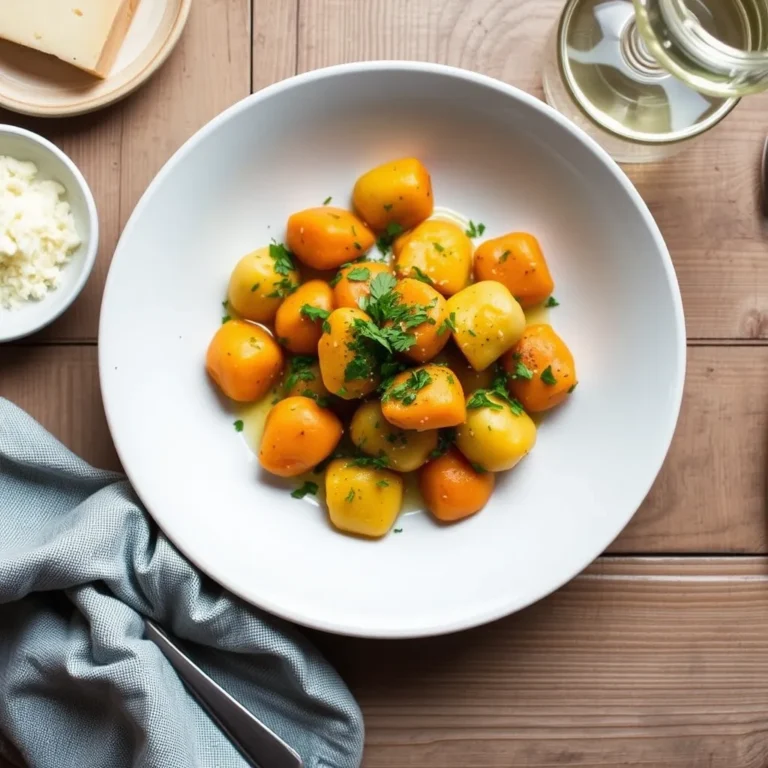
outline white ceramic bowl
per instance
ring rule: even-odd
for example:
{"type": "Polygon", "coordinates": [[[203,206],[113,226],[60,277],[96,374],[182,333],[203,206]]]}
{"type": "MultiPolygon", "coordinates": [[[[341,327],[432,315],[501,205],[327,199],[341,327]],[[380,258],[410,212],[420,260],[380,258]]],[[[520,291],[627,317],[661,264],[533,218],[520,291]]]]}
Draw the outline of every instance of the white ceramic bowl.
{"type": "Polygon", "coordinates": [[[35,162],[39,170],[38,179],[53,179],[66,188],[66,201],[70,204],[77,230],[82,242],[61,273],[61,282],[58,288],[49,292],[42,300],[22,302],[11,310],[0,307],[0,342],[11,341],[31,334],[48,325],[65,311],[79,294],[88,279],[97,255],[99,233],[97,212],[92,193],[82,174],[68,156],[52,143],[40,136],[29,131],[9,125],[0,125],[0,155],[7,155],[19,160],[35,162]]]}
{"type": "Polygon", "coordinates": [[[619,167],[586,135],[540,101],[501,82],[469,72],[429,64],[382,62],[347,65],[309,73],[272,86],[231,107],[199,132],[167,164],[144,195],[123,234],[108,277],[100,325],[100,373],[107,414],[119,455],[138,493],[165,532],[193,562],[229,589],[268,611],[316,628],[362,636],[401,637],[442,633],[483,623],[524,607],[562,585],[595,558],[626,525],[651,486],[671,441],[681,401],[685,363],[684,319],[671,259],[647,207],[619,167]],[[205,350],[219,324],[229,273],[239,256],[274,237],[282,240],[288,214],[333,196],[334,204],[346,205],[357,175],[380,162],[405,155],[418,155],[432,173],[436,201],[487,225],[487,237],[522,228],[539,236],[553,272],[560,306],[552,312],[552,322],[574,351],[581,385],[569,403],[543,420],[535,450],[516,470],[500,477],[491,501],[479,515],[454,526],[437,526],[426,513],[410,514],[398,524],[403,533],[373,542],[338,534],[313,502],[292,500],[285,487],[266,479],[203,370],[205,350]]]}

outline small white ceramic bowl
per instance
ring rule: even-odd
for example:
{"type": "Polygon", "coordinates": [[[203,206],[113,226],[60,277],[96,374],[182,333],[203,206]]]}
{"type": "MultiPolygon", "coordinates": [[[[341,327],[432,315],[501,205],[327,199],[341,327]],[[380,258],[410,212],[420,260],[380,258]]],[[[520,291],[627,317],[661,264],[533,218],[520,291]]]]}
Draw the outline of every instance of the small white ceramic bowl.
{"type": "Polygon", "coordinates": [[[23,302],[12,309],[0,308],[0,342],[5,342],[27,336],[45,327],[58,317],[71,305],[86,283],[94,264],[97,253],[99,236],[98,217],[92,193],[84,177],[71,159],[52,143],[40,136],[29,131],[11,125],[0,125],[0,156],[7,155],[19,160],[35,162],[39,170],[38,178],[55,180],[66,188],[66,201],[70,204],[78,233],[82,242],[62,271],[60,284],[57,289],[48,293],[43,300],[23,302]]]}

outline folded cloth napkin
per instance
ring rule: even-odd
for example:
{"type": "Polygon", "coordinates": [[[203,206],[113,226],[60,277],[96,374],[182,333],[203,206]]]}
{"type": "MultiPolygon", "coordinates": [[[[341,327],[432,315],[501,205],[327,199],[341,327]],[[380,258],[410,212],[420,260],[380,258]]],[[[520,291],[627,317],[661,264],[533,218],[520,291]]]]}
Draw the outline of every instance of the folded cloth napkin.
{"type": "Polygon", "coordinates": [[[308,768],[354,768],[361,762],[363,727],[360,709],[340,678],[308,641],[291,626],[242,602],[202,575],[157,531],[122,475],[94,469],[72,454],[23,411],[0,397],[0,753],[19,756],[32,768],[193,768],[242,768],[246,762],[190,695],[157,647],[143,636],[143,615],[155,620],[180,641],[191,657],[214,679],[299,752],[308,768]]]}

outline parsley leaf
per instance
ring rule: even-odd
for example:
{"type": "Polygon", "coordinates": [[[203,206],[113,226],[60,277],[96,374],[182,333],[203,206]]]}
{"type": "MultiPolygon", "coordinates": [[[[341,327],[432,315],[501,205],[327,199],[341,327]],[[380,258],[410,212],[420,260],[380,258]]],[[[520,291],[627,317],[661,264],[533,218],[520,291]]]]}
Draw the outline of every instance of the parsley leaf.
{"type": "Polygon", "coordinates": [[[325,321],[330,315],[330,311],[317,307],[305,303],[300,310],[300,314],[314,321],[318,320],[325,321]]]}
{"type": "Polygon", "coordinates": [[[475,472],[479,474],[483,474],[487,473],[488,469],[487,471],[483,466],[478,463],[472,462],[471,465],[475,472]]]}
{"type": "Polygon", "coordinates": [[[228,314],[223,316],[221,321],[223,325],[224,324],[228,322],[232,319],[230,315],[228,314]]]}
{"type": "Polygon", "coordinates": [[[378,248],[384,253],[388,253],[391,248],[394,239],[404,231],[402,226],[396,222],[390,222],[387,226],[385,232],[381,234],[377,241],[378,248]]]}
{"type": "Polygon", "coordinates": [[[382,403],[391,399],[400,401],[405,405],[410,405],[416,400],[418,391],[432,383],[432,377],[426,369],[422,368],[418,368],[412,370],[409,376],[399,384],[390,386],[384,394],[382,398],[382,403]]]}
{"type": "Polygon", "coordinates": [[[520,361],[517,361],[513,377],[518,378],[522,378],[530,381],[533,377],[533,373],[525,364],[520,361]]]}
{"type": "Polygon", "coordinates": [[[407,276],[425,283],[429,285],[433,285],[433,282],[431,278],[417,266],[413,266],[411,269],[412,273],[407,276]]]}
{"type": "Polygon", "coordinates": [[[309,494],[316,495],[319,489],[318,484],[312,481],[305,481],[300,487],[291,492],[291,496],[296,499],[301,499],[309,494]]]}
{"type": "Polygon", "coordinates": [[[551,366],[548,366],[540,375],[541,380],[546,384],[551,386],[556,384],[557,380],[552,372],[551,366]]]}
{"type": "Polygon", "coordinates": [[[385,480],[379,480],[376,484],[377,487],[382,488],[387,487],[389,486],[389,482],[385,480]]]}
{"type": "Polygon", "coordinates": [[[295,269],[291,254],[284,245],[272,242],[269,247],[269,253],[271,257],[275,262],[274,267],[275,272],[282,275],[287,276],[295,269]]]}
{"type": "Polygon", "coordinates": [[[474,409],[487,407],[493,410],[500,410],[504,409],[502,405],[491,400],[488,396],[488,391],[480,389],[474,392],[468,400],[466,407],[469,409],[474,409]]]}
{"type": "Polygon", "coordinates": [[[445,251],[445,249],[439,242],[435,241],[433,241],[433,245],[435,249],[438,253],[441,253],[445,251]]]}
{"type": "Polygon", "coordinates": [[[544,305],[547,308],[551,308],[559,306],[560,304],[554,296],[549,296],[544,305]]]}
{"type": "Polygon", "coordinates": [[[349,503],[353,502],[355,498],[355,494],[354,489],[350,488],[349,492],[345,499],[347,503],[349,503]]]}
{"type": "Polygon", "coordinates": [[[258,290],[260,286],[260,283],[256,283],[254,284],[253,284],[250,290],[252,291],[250,292],[254,292],[258,290]]]}
{"type": "Polygon", "coordinates": [[[265,297],[268,298],[283,298],[294,292],[298,287],[298,285],[293,283],[290,279],[286,277],[275,283],[273,285],[274,290],[265,297]]]}
{"type": "Polygon", "coordinates": [[[403,529],[401,528],[397,528],[393,529],[393,531],[394,534],[399,534],[403,532],[403,529]]]}
{"type": "Polygon", "coordinates": [[[499,263],[504,263],[508,258],[511,254],[511,250],[505,250],[501,255],[499,259],[499,263]]]}
{"type": "Polygon", "coordinates": [[[392,210],[393,206],[393,204],[389,203],[383,205],[384,210],[388,212],[392,210]]]}
{"type": "Polygon", "coordinates": [[[305,382],[314,381],[316,377],[311,368],[317,361],[314,357],[309,356],[297,355],[290,359],[288,365],[288,375],[285,380],[285,389],[289,391],[299,382],[305,382]]]}
{"type": "Polygon", "coordinates": [[[568,389],[568,394],[571,394],[576,388],[578,383],[579,382],[575,383],[568,389]]]}
{"type": "Polygon", "coordinates": [[[340,271],[339,270],[329,282],[329,286],[333,288],[334,287],[339,283],[343,276],[342,272],[340,271]]]}
{"type": "Polygon", "coordinates": [[[466,235],[471,238],[475,238],[483,235],[487,227],[482,223],[475,224],[475,222],[470,219],[469,225],[465,232],[466,235]]]}
{"type": "Polygon", "coordinates": [[[332,196],[328,196],[323,202],[323,205],[328,205],[332,200],[332,196]]]}
{"type": "Polygon", "coordinates": [[[456,332],[456,312],[451,312],[449,317],[444,320],[441,324],[437,331],[437,335],[441,335],[447,331],[447,330],[451,331],[456,332]]]}
{"type": "Polygon", "coordinates": [[[360,467],[372,467],[378,469],[384,469],[389,467],[389,460],[387,456],[382,454],[382,455],[376,457],[362,456],[356,457],[348,462],[347,466],[360,467]]]}
{"type": "Polygon", "coordinates": [[[369,269],[366,267],[355,267],[346,274],[346,279],[352,282],[363,282],[369,279],[371,274],[369,269]]]}
{"type": "Polygon", "coordinates": [[[236,420],[233,424],[234,427],[236,432],[242,432],[244,428],[244,424],[243,420],[236,420]]]}

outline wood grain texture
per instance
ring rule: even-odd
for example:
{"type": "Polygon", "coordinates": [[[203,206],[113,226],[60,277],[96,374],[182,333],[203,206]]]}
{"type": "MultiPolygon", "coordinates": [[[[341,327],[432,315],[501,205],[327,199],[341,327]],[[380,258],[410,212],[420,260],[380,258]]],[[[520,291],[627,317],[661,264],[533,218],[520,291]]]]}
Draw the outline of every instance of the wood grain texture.
{"type": "MultiPolygon", "coordinates": [[[[768,347],[691,347],[682,417],[668,459],[651,493],[627,529],[613,545],[612,551],[623,553],[768,553],[767,514],[765,468],[768,462],[768,347]]],[[[96,347],[64,346],[45,348],[19,346],[5,349],[0,360],[0,394],[27,409],[66,444],[93,464],[110,468],[117,465],[107,428],[99,394],[96,347]]]]}
{"type": "Polygon", "coordinates": [[[297,33],[299,0],[253,0],[253,41],[251,90],[255,92],[266,86],[296,74],[297,68],[297,33]]]}
{"type": "Polygon", "coordinates": [[[633,520],[613,545],[612,552],[739,552],[752,553],[768,551],[768,491],[766,476],[768,464],[768,349],[760,346],[736,347],[709,347],[690,347],[684,399],[676,434],[665,464],[649,495],[633,520]]]}
{"type": "Polygon", "coordinates": [[[35,337],[35,341],[68,340],[94,340],[97,335],[99,309],[106,275],[120,233],[140,196],[159,169],[184,141],[211,118],[249,92],[251,67],[250,0],[195,0],[187,26],[178,45],[166,63],[142,88],[122,102],[97,113],[64,120],[31,119],[1,111],[0,121],[26,127],[51,139],[70,155],[83,172],[94,193],[100,218],[101,231],[99,255],[89,283],[71,309],[59,320],[35,337]]]}
{"type": "Polygon", "coordinates": [[[92,465],[108,469],[119,469],[120,465],[109,433],[102,404],[98,375],[96,346],[63,345],[58,346],[30,345],[7,347],[0,352],[0,397],[4,397],[28,412],[65,445],[92,465]]]}
{"type": "Polygon", "coordinates": [[[768,583],[768,563],[764,558],[620,559],[604,558],[559,592],[523,612],[480,629],[446,637],[400,643],[321,637],[317,639],[359,699],[367,725],[365,768],[554,768],[562,766],[585,768],[762,768],[768,763],[768,583]]]}
{"type": "MultiPolygon", "coordinates": [[[[673,256],[684,300],[689,338],[768,339],[768,230],[759,212],[757,170],[766,130],[764,117],[768,102],[768,95],[747,98],[717,129],[687,147],[680,155],[659,165],[626,167],[656,218],[673,256]]],[[[563,5],[562,0],[303,0],[300,6],[298,71],[344,62],[375,59],[412,59],[446,63],[489,74],[542,97],[541,78],[544,44],[563,5]]]]}

